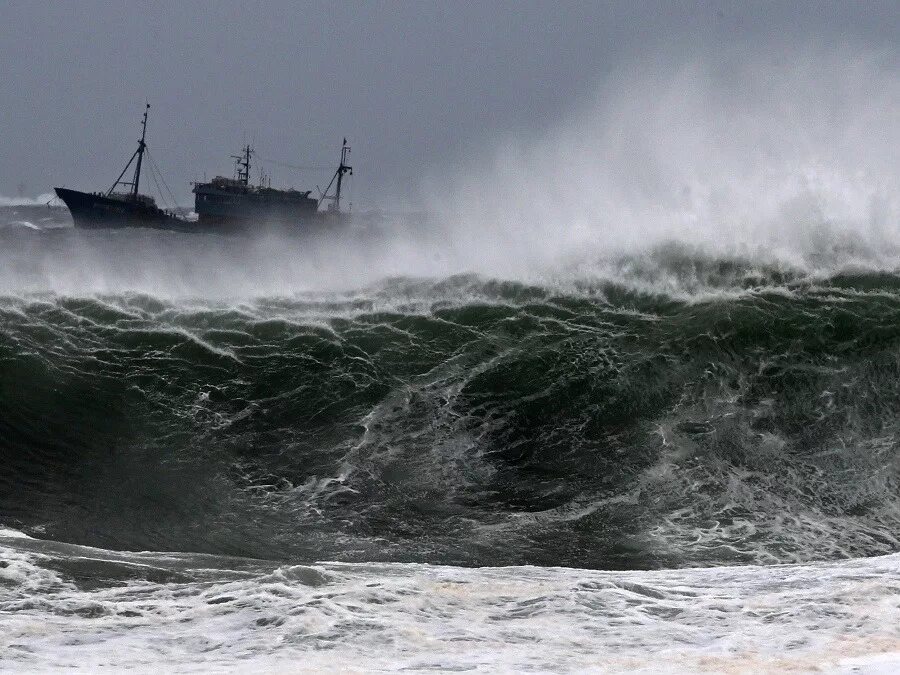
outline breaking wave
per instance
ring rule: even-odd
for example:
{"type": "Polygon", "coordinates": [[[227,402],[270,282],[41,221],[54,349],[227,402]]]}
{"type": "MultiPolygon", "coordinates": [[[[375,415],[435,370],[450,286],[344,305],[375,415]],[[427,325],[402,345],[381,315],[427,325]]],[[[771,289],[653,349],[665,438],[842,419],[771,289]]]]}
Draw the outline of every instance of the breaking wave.
{"type": "Polygon", "coordinates": [[[0,509],[9,525],[61,541],[135,550],[184,550],[292,560],[407,561],[470,565],[542,564],[611,569],[792,562],[875,555],[898,550],[900,516],[897,409],[900,405],[900,274],[852,269],[825,277],[668,247],[646,258],[618,261],[630,283],[594,279],[566,285],[532,285],[465,275],[436,280],[395,278],[358,291],[225,301],[165,299],[139,293],[82,297],[48,293],[4,296],[0,302],[0,441],[5,461],[0,471],[0,509]],[[666,293],[676,279],[682,292],[666,293]]]}

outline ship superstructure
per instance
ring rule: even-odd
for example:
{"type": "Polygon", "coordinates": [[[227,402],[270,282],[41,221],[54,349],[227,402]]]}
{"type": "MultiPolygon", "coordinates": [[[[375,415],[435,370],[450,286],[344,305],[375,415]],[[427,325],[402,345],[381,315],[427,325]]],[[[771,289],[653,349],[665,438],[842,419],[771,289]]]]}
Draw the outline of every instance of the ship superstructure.
{"type": "Polygon", "coordinates": [[[245,145],[240,155],[235,155],[235,174],[233,178],[217,176],[208,182],[196,183],[193,189],[195,196],[195,208],[199,224],[231,229],[277,225],[303,227],[344,217],[340,209],[342,182],[346,174],[352,175],[352,168],[347,163],[351,149],[344,138],[340,163],[323,195],[317,199],[311,196],[311,191],[301,191],[294,189],[274,189],[262,179],[257,186],[250,183],[251,162],[254,152],[250,145],[245,145]],[[319,208],[324,204],[325,210],[319,208]]]}

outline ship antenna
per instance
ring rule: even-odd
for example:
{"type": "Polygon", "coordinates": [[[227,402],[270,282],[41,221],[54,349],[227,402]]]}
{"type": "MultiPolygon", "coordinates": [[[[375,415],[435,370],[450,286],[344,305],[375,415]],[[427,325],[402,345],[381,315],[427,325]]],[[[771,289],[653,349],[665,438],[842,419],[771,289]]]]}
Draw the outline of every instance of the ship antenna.
{"type": "Polygon", "coordinates": [[[231,156],[235,161],[237,177],[237,180],[242,181],[245,186],[249,186],[251,164],[250,159],[254,152],[248,143],[242,150],[243,151],[241,155],[233,155],[231,156]]]}
{"type": "Polygon", "coordinates": [[[112,186],[106,194],[108,196],[112,194],[117,185],[130,186],[132,197],[136,199],[138,194],[142,160],[146,145],[145,141],[148,112],[151,105],[147,102],[142,120],[142,134],[138,148],[132,156],[112,186]],[[123,182],[122,178],[136,158],[137,160],[134,176],[132,182],[123,182]]]}

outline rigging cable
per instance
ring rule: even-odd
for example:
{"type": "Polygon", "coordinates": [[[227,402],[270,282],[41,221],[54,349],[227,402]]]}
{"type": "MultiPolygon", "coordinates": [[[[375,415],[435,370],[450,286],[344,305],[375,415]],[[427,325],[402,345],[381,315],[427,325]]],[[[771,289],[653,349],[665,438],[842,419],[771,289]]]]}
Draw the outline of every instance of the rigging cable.
{"type": "Polygon", "coordinates": [[[310,165],[306,166],[295,165],[271,159],[257,155],[256,160],[300,171],[316,171],[327,170],[332,167],[323,165],[317,166],[310,165]]]}
{"type": "Polygon", "coordinates": [[[165,208],[168,209],[168,204],[166,203],[165,196],[161,188],[155,172],[151,162],[150,167],[151,177],[155,183],[158,193],[165,208]]]}
{"type": "MultiPolygon", "coordinates": [[[[155,170],[166,189],[167,192],[172,201],[172,210],[177,209],[177,201],[165,180],[163,175],[155,161],[150,154],[148,148],[146,152],[151,164],[151,168],[155,170]]],[[[164,202],[166,202],[165,196],[162,194],[162,190],[160,190],[161,196],[164,202]]],[[[157,187],[159,190],[159,186],[157,182],[157,187]]]]}
{"type": "Polygon", "coordinates": [[[352,212],[352,187],[353,183],[352,178],[352,170],[347,178],[347,186],[346,188],[348,209],[347,207],[348,214],[352,212]]]}

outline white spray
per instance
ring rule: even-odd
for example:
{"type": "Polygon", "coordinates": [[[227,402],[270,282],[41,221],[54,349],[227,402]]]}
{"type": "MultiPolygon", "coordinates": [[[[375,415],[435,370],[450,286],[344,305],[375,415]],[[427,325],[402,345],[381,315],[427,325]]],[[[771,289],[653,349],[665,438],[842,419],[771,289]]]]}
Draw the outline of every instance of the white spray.
{"type": "Polygon", "coordinates": [[[900,76],[890,56],[846,47],[770,48],[752,58],[695,59],[666,65],[660,57],[621,70],[601,86],[593,102],[534,138],[511,136],[462,166],[433,169],[422,190],[427,218],[398,218],[370,232],[298,242],[270,236],[252,241],[151,233],[118,232],[105,236],[92,233],[65,241],[12,243],[0,252],[0,292],[48,290],[66,293],[137,291],[155,294],[212,296],[289,295],[297,291],[357,289],[394,275],[438,277],[469,272],[497,278],[538,282],[620,274],[621,267],[609,261],[640,257],[667,242],[694,247],[712,256],[733,255],[813,271],[853,265],[895,270],[900,258],[900,134],[895,117],[900,105],[900,76]]]}
{"type": "Polygon", "coordinates": [[[678,65],[646,64],[620,71],[600,91],[593,104],[534,142],[512,137],[499,146],[484,170],[466,170],[451,178],[431,181],[430,205],[455,232],[455,253],[483,271],[516,276],[561,260],[639,251],[668,240],[707,247],[714,253],[767,253],[799,261],[828,247],[863,246],[876,255],[900,245],[900,133],[895,116],[900,102],[900,80],[894,63],[884,56],[846,47],[831,51],[812,49],[776,49],[752,59],[694,60],[678,65]]]}

